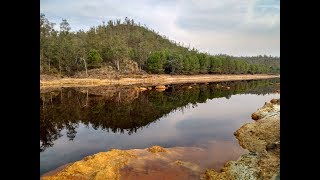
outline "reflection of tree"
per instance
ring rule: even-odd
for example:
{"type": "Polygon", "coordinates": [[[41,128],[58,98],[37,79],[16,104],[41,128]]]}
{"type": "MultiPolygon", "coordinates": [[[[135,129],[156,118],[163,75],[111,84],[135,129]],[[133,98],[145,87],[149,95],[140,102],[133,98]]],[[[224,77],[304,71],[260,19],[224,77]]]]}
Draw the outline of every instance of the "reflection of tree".
{"type": "MultiPolygon", "coordinates": [[[[119,133],[123,133],[127,132],[129,135],[136,132],[143,127],[147,126],[151,123],[175,110],[183,110],[195,107],[199,103],[203,103],[210,99],[222,97],[230,98],[233,94],[245,93],[264,94],[271,93],[280,87],[268,85],[271,83],[279,82],[279,79],[271,79],[271,80],[224,82],[216,83],[210,83],[209,85],[201,84],[183,84],[173,85],[164,92],[152,91],[137,92],[132,89],[121,90],[103,95],[96,95],[90,94],[91,89],[81,90],[78,91],[72,88],[60,89],[62,91],[42,93],[40,100],[40,151],[44,151],[48,147],[53,146],[53,141],[61,137],[61,130],[66,129],[68,139],[73,140],[76,136],[78,125],[82,123],[87,126],[91,125],[95,129],[102,129],[108,132],[119,133]],[[231,87],[227,90],[225,87],[231,87]],[[187,87],[192,86],[192,88],[187,87]]],[[[98,92],[93,89],[92,92],[98,92]]]]}
{"type": "Polygon", "coordinates": [[[40,147],[40,152],[44,151],[47,147],[49,147],[53,146],[53,141],[57,139],[62,136],[60,132],[61,130],[61,129],[57,127],[57,126],[54,122],[50,121],[48,121],[45,119],[40,118],[40,140],[41,144],[40,147]]]}
{"type": "Polygon", "coordinates": [[[71,123],[73,124],[69,123],[71,124],[66,124],[67,133],[67,137],[70,138],[68,139],[72,141],[75,137],[77,132],[76,129],[78,127],[78,123],[71,123]]]}

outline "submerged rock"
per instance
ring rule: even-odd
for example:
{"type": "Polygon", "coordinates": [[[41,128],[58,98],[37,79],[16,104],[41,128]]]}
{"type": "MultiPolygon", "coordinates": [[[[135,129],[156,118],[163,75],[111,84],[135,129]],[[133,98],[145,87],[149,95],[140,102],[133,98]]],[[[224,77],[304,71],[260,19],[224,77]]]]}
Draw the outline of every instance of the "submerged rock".
{"type": "MultiPolygon", "coordinates": [[[[192,179],[198,180],[208,166],[209,162],[205,162],[212,151],[208,151],[202,148],[190,147],[181,147],[165,148],[158,146],[154,146],[146,149],[117,150],[113,150],[103,153],[99,153],[92,156],[89,156],[81,160],[59,168],[43,175],[41,179],[51,180],[66,179],[175,179],[179,180],[192,179]]],[[[222,160],[220,157],[215,157],[222,160]]]]}
{"type": "Polygon", "coordinates": [[[139,87],[140,92],[141,91],[144,91],[148,89],[144,87],[139,87]]]}
{"type": "Polygon", "coordinates": [[[156,91],[161,92],[165,91],[167,89],[156,89],[156,91]]]}
{"type": "Polygon", "coordinates": [[[266,103],[263,107],[253,114],[257,121],[256,122],[248,123],[244,125],[234,133],[239,142],[242,147],[250,151],[250,153],[243,155],[236,161],[229,161],[220,172],[210,169],[205,172],[205,178],[210,179],[243,180],[241,179],[252,180],[279,179],[280,169],[280,99],[276,100],[272,99],[270,103],[266,103]]]}
{"type": "Polygon", "coordinates": [[[154,88],[158,89],[166,89],[166,86],[162,85],[159,85],[154,88]]]}
{"type": "Polygon", "coordinates": [[[200,166],[194,163],[188,162],[178,160],[174,162],[176,165],[184,167],[189,169],[193,171],[194,172],[200,172],[201,170],[201,168],[199,167],[200,166]]]}

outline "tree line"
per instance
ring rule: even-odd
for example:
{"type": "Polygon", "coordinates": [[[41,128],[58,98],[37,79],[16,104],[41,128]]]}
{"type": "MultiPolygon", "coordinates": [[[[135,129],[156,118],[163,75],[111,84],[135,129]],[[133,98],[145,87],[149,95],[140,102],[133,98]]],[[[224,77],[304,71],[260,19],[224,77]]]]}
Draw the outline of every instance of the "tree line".
{"type": "Polygon", "coordinates": [[[40,70],[41,74],[49,74],[72,75],[80,71],[86,71],[88,74],[88,69],[99,68],[105,66],[110,66],[119,72],[126,72],[125,66],[130,62],[134,62],[138,69],[150,73],[185,74],[214,73],[220,74],[275,73],[279,73],[280,69],[280,58],[268,56],[242,57],[235,57],[221,54],[217,55],[201,52],[182,43],[173,41],[141,24],[136,22],[132,19],[126,18],[122,21],[122,19],[110,20],[99,25],[92,27],[87,31],[81,30],[73,32],[67,20],[63,19],[59,26],[59,30],[55,30],[55,24],[51,22],[41,12],[40,17],[40,70]]]}

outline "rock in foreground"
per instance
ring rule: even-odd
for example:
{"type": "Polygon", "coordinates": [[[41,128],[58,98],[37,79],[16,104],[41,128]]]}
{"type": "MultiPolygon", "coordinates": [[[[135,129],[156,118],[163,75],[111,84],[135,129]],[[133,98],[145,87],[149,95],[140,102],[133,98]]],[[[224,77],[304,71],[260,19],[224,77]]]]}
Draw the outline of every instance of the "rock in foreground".
{"type": "Polygon", "coordinates": [[[229,161],[219,173],[214,170],[207,170],[205,174],[206,179],[216,179],[241,180],[243,179],[250,180],[280,179],[280,109],[280,100],[271,100],[271,102],[266,104],[252,115],[256,118],[257,122],[248,123],[244,125],[234,133],[239,142],[242,147],[250,151],[250,153],[243,155],[236,161],[229,161]]]}
{"type": "Polygon", "coordinates": [[[227,141],[220,142],[210,141],[207,147],[179,147],[165,148],[158,146],[154,146],[144,149],[118,150],[113,150],[87,157],[77,162],[62,166],[55,170],[49,172],[43,175],[42,178],[47,180],[56,179],[120,179],[145,179],[160,180],[164,179],[185,180],[199,180],[200,178],[208,168],[220,169],[225,163],[231,160],[235,160],[247,151],[242,148],[233,142],[227,141]],[[230,151],[224,152],[225,149],[234,149],[234,151],[230,151]]]}
{"type": "Polygon", "coordinates": [[[120,169],[131,159],[137,157],[128,151],[116,150],[110,150],[112,151],[98,153],[94,155],[86,157],[82,160],[76,162],[69,166],[65,168],[61,171],[51,176],[44,176],[40,179],[45,180],[75,180],[94,179],[98,180],[102,179],[109,180],[120,179],[120,169]]]}

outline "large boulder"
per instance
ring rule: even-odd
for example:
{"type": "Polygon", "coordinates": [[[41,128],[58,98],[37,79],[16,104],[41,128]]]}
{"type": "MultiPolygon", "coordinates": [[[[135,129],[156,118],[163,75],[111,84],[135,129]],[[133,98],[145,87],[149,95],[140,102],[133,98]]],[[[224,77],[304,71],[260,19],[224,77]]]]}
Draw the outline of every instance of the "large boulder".
{"type": "Polygon", "coordinates": [[[254,120],[258,120],[263,118],[267,116],[272,116],[280,113],[280,100],[273,99],[269,102],[271,103],[265,103],[265,105],[261,108],[260,108],[255,112],[251,115],[252,119],[254,120]]]}

